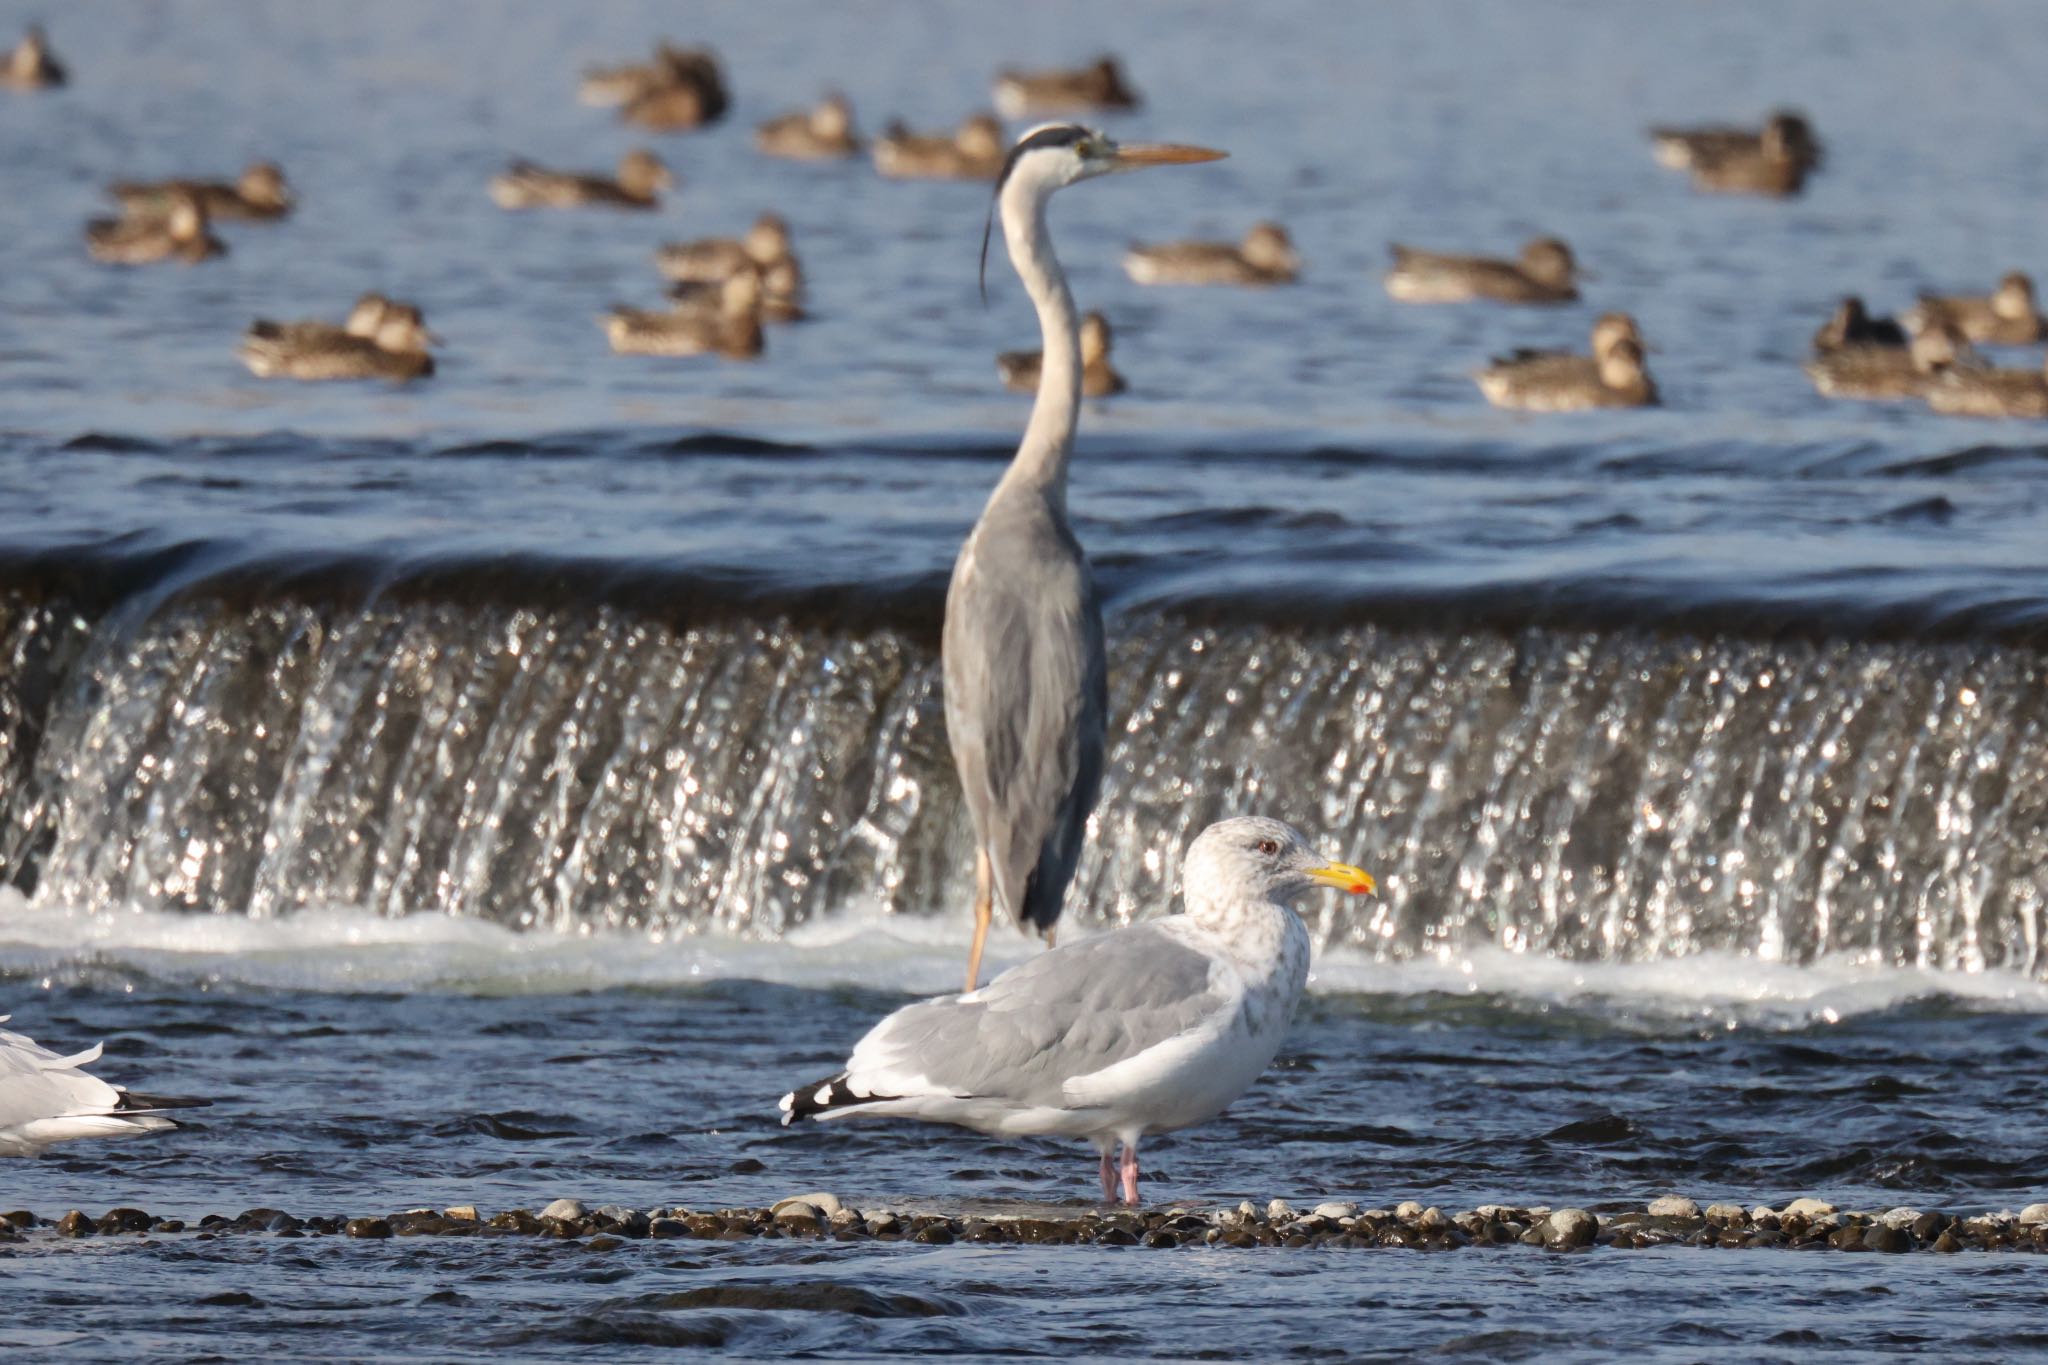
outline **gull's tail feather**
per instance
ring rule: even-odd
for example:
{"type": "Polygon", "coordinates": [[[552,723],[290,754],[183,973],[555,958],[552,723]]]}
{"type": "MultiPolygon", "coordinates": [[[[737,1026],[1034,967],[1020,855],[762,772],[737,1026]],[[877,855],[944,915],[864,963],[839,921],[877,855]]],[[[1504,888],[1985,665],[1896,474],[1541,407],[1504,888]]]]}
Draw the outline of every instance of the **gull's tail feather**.
{"type": "Polygon", "coordinates": [[[214,1101],[203,1098],[159,1096],[138,1094],[122,1088],[118,1110],[122,1113],[149,1113],[169,1109],[210,1107],[214,1101]]]}
{"type": "Polygon", "coordinates": [[[860,1094],[854,1091],[849,1083],[849,1073],[842,1072],[835,1076],[800,1087],[784,1095],[778,1104],[784,1127],[801,1118],[826,1118],[836,1112],[866,1104],[897,1098],[878,1094],[860,1094]]]}

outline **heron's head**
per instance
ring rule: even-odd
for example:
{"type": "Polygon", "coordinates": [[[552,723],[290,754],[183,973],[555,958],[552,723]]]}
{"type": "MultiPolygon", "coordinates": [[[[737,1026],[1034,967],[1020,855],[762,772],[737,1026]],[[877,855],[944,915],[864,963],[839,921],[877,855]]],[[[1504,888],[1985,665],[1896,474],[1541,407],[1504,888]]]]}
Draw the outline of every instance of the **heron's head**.
{"type": "Polygon", "coordinates": [[[1253,896],[1285,903],[1316,887],[1332,887],[1355,895],[1376,893],[1376,881],[1361,869],[1329,859],[1312,848],[1301,834],[1283,822],[1260,817],[1240,817],[1222,821],[1206,829],[1192,842],[1185,857],[1183,884],[1192,903],[1222,895],[1253,896]]]}
{"type": "Polygon", "coordinates": [[[1043,124],[1024,133],[1012,147],[999,174],[983,246],[983,267],[985,275],[986,249],[992,227],[995,205],[1014,193],[1039,203],[1060,189],[1086,179],[1155,166],[1200,163],[1224,158],[1228,153],[1186,144],[1148,143],[1121,144],[1098,131],[1074,124],[1043,124]]]}

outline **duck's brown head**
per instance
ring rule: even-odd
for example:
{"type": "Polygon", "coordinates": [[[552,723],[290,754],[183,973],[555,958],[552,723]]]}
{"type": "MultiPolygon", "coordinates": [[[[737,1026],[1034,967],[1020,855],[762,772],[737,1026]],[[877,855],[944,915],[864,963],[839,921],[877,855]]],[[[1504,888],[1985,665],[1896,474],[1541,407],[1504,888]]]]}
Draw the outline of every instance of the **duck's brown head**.
{"type": "Polygon", "coordinates": [[[1568,245],[1559,239],[1546,237],[1532,240],[1525,245],[1521,254],[1521,263],[1524,273],[1541,283],[1557,288],[1570,288],[1575,282],[1577,271],[1575,259],[1568,245]]]}
{"type": "Polygon", "coordinates": [[[642,196],[650,196],[674,185],[674,176],[653,153],[644,149],[635,149],[625,154],[619,163],[618,174],[619,185],[628,192],[642,196]]]}

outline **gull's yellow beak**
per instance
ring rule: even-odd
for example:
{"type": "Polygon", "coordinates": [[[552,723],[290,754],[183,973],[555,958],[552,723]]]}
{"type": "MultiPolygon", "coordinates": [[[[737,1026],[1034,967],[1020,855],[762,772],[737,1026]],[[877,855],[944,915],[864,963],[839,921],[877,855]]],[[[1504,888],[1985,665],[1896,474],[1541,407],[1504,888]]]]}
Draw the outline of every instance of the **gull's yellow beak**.
{"type": "Polygon", "coordinates": [[[1316,883],[1342,890],[1354,895],[1376,895],[1376,881],[1371,875],[1356,867],[1336,862],[1331,862],[1322,866],[1311,869],[1305,874],[1316,883]]]}
{"type": "Polygon", "coordinates": [[[1138,143],[1118,145],[1113,162],[1118,169],[1134,169],[1148,166],[1198,163],[1224,159],[1229,153],[1202,147],[1182,144],[1138,143]]]}

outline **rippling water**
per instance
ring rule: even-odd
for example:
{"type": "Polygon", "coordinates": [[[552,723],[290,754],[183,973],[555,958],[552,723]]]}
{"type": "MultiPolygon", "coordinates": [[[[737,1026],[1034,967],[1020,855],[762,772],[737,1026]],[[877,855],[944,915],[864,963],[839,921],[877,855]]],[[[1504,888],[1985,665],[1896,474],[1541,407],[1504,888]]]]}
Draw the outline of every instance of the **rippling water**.
{"type": "MultiPolygon", "coordinates": [[[[0,230],[9,266],[0,376],[0,1008],[53,1045],[108,1039],[110,1077],[220,1101],[180,1134],[0,1170],[8,1207],[368,1213],[427,1203],[743,1203],[824,1186],[859,1202],[1077,1201],[1093,1175],[1075,1150],[910,1128],[777,1129],[770,1107],[892,1005],[955,976],[966,848],[935,706],[932,641],[945,571],[1023,419],[991,361],[1034,329],[1006,270],[982,308],[973,274],[986,190],[758,159],[750,124],[839,86],[870,133],[893,115],[935,128],[982,102],[990,69],[1121,51],[1148,105],[1112,128],[1229,147],[1231,161],[1064,195],[1055,228],[1081,300],[1110,314],[1131,394],[1087,410],[1073,506],[1113,609],[1113,767],[1072,913],[1076,933],[1164,909],[1191,829],[1239,809],[1284,814],[1384,876],[1377,906],[1321,914],[1316,990],[1277,1069],[1221,1123],[1156,1144],[1159,1196],[1628,1204],[1655,1195],[1978,1209],[2039,1199],[2048,891],[2048,447],[2038,429],[1819,400],[1795,365],[1832,300],[1854,289],[1883,310],[2041,265],[2044,22],[2000,5],[1239,7],[1047,3],[1001,8],[846,7],[73,5],[43,16],[76,81],[64,94],[0,101],[0,230]],[[574,73],[668,36],[714,43],[732,66],[734,117],[709,133],[652,140],[685,184],[657,215],[502,215],[482,187],[509,157],[599,169],[643,139],[572,100],[574,73]],[[611,358],[593,315],[653,295],[656,241],[738,228],[772,205],[793,223],[815,313],[752,366],[611,358]],[[283,163],[303,208],[202,268],[117,271],[88,263],[78,234],[106,179],[233,170],[259,155],[283,163]],[[407,391],[258,384],[231,355],[250,317],[336,313],[369,286],[418,299],[447,343],[440,375],[407,391]],[[1510,346],[1580,344],[1593,315],[1620,306],[1643,319],[1666,408],[1537,421],[1486,410],[1465,373],[1510,346]],[[1537,231],[1567,236],[1596,276],[1583,305],[1551,311],[1397,307],[1378,288],[1386,241],[1505,251],[1537,231]],[[1754,116],[1800,104],[1828,144],[1828,166],[1795,203],[1699,198],[1649,159],[1644,124],[1754,116]],[[1287,221],[1309,265],[1301,287],[1263,292],[1137,290],[1115,266],[1127,239],[1237,233],[1262,215],[1287,221]]],[[[2001,1356],[2041,1347],[2030,1262],[1699,1253],[1406,1256],[634,1244],[602,1260],[573,1247],[190,1240],[0,1252],[17,1348],[379,1354],[398,1337],[435,1356],[643,1351],[1209,1354],[1775,1356],[1939,1345],[2001,1356]]]]}

